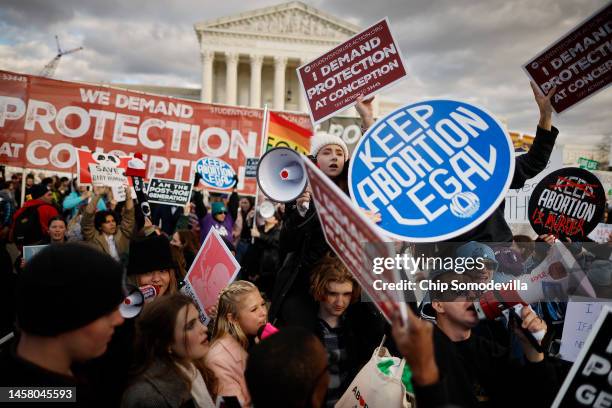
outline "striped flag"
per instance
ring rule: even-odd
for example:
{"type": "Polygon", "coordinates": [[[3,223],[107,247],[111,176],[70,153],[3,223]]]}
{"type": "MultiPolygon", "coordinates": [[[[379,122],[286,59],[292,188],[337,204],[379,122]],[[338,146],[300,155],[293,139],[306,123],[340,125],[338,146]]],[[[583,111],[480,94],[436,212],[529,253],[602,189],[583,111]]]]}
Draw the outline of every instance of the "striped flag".
{"type": "Polygon", "coordinates": [[[288,147],[306,155],[310,154],[312,131],[308,129],[301,127],[273,112],[269,112],[268,137],[266,151],[276,147],[288,147]]]}

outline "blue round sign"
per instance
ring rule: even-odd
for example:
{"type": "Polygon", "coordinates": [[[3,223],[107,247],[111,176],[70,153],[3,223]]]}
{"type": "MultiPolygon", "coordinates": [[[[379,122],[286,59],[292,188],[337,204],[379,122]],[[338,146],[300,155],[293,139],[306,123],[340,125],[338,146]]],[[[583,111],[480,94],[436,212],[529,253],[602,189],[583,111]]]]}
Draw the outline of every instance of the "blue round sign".
{"type": "Polygon", "coordinates": [[[353,202],[360,207],[381,213],[382,221],[377,224],[385,234],[398,239],[415,242],[434,242],[452,238],[470,230],[482,222],[500,205],[509,187],[514,173],[514,149],[510,138],[499,121],[485,110],[465,102],[450,100],[431,100],[417,103],[398,109],[379,120],[367,131],[352,154],[349,171],[349,188],[353,202]]]}
{"type": "Polygon", "coordinates": [[[210,187],[221,189],[227,189],[233,186],[235,181],[234,179],[235,173],[232,167],[226,162],[217,158],[206,157],[199,160],[196,165],[196,170],[201,176],[204,183],[210,187]]]}

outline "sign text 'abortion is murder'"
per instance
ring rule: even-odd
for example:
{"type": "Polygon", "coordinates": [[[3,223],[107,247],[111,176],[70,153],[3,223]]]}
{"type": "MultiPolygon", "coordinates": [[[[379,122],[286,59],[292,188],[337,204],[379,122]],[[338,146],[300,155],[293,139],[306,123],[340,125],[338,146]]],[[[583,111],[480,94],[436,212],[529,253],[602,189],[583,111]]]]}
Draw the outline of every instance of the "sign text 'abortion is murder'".
{"type": "Polygon", "coordinates": [[[451,100],[432,100],[421,102],[398,109],[375,123],[364,136],[353,153],[349,170],[349,185],[351,196],[357,206],[380,213],[382,220],[378,225],[389,236],[413,242],[433,242],[455,237],[473,228],[486,219],[501,203],[510,185],[514,170],[514,152],[511,140],[499,122],[483,109],[463,102],[451,100]]]}

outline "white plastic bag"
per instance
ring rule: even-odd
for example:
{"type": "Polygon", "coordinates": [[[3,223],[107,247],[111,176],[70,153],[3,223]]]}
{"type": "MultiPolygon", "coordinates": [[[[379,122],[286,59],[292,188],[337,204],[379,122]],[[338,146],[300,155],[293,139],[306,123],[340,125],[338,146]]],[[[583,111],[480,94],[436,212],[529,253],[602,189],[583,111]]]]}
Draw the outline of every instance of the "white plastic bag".
{"type": "Polygon", "coordinates": [[[412,404],[408,402],[406,395],[406,390],[401,380],[402,375],[405,364],[405,359],[400,360],[391,356],[386,348],[381,345],[375,349],[371,359],[363,367],[353,380],[345,392],[336,404],[334,408],[411,408],[412,404]],[[388,358],[392,358],[399,361],[399,365],[395,371],[395,375],[389,376],[383,374],[377,366],[380,361],[388,358]]]}

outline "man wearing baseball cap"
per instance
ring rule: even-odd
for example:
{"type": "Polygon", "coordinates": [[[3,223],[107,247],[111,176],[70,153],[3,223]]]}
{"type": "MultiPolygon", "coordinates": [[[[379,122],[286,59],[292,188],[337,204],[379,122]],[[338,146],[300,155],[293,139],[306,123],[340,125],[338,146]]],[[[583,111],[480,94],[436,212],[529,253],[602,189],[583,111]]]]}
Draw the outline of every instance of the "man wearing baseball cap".
{"type": "Polygon", "coordinates": [[[76,387],[76,401],[79,406],[95,406],[95,396],[91,394],[92,385],[73,371],[76,364],[88,361],[104,354],[115,330],[124,320],[119,311],[119,306],[125,298],[124,280],[122,267],[111,257],[83,244],[68,243],[64,245],[55,245],[46,247],[28,262],[23,272],[18,276],[16,298],[17,333],[13,342],[5,345],[0,353],[0,385],[15,387],[76,387]]]}

